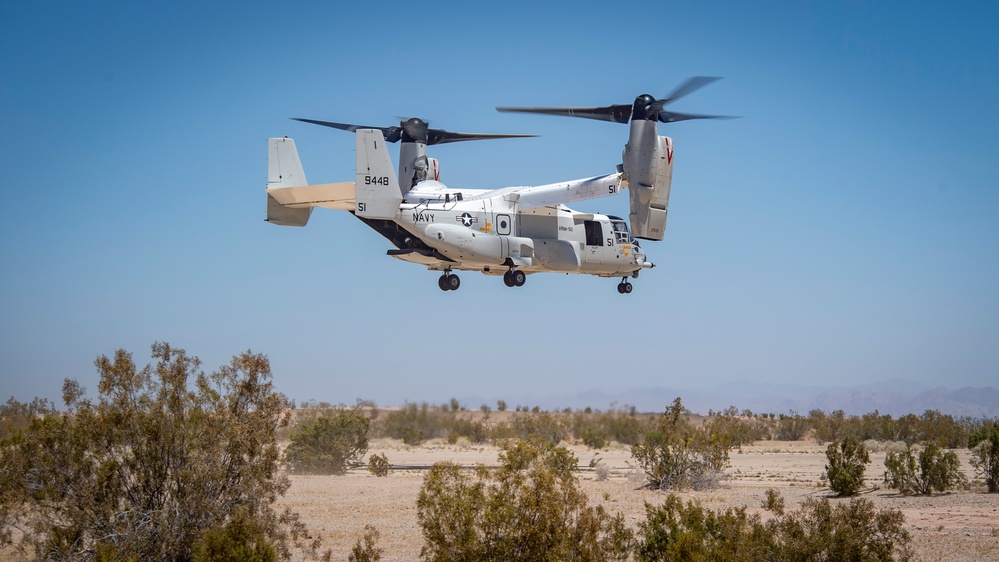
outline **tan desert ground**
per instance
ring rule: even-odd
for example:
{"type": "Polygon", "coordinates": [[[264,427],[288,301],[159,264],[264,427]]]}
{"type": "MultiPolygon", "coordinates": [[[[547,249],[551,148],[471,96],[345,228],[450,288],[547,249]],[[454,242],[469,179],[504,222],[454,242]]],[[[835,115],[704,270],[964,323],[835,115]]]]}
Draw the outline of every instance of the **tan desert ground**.
{"type": "MultiPolygon", "coordinates": [[[[435,462],[448,460],[471,468],[479,463],[496,467],[498,448],[488,445],[459,446],[433,441],[414,448],[393,440],[373,440],[368,455],[384,453],[394,468],[387,477],[375,477],[365,468],[357,468],[342,476],[292,476],[292,487],[281,503],[293,507],[334,552],[334,560],[344,560],[369,523],[380,531],[378,546],[383,549],[382,561],[418,560],[423,540],[416,516],[416,499],[426,471],[435,462]]],[[[902,496],[881,486],[884,469],[884,453],[873,453],[866,473],[867,487],[860,496],[873,501],[878,508],[901,509],[912,537],[916,561],[999,561],[999,494],[984,494],[979,485],[971,490],[925,496],[902,496]]],[[[763,441],[731,451],[731,465],[721,486],[712,490],[680,493],[684,499],[695,499],[711,509],[746,506],[758,512],[767,488],[777,489],[784,497],[788,508],[808,497],[827,497],[830,493],[820,480],[826,461],[825,447],[810,441],[789,442],[763,441]]],[[[666,494],[642,489],[640,475],[627,464],[632,461],[628,447],[611,445],[607,450],[593,451],[581,445],[569,445],[581,465],[579,479],[591,502],[601,504],[611,511],[624,513],[632,527],[644,518],[644,502],[661,503],[666,494]],[[588,466],[595,455],[611,470],[605,481],[598,480],[596,471],[588,466]]],[[[969,481],[973,477],[967,450],[958,452],[969,481]]],[[[836,503],[850,500],[831,499],[836,503]]]]}

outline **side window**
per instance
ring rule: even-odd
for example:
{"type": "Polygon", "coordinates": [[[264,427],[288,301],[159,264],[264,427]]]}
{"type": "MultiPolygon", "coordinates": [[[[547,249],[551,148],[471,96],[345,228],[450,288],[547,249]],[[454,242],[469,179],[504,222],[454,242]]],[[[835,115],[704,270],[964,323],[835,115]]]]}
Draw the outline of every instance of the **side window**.
{"type": "Polygon", "coordinates": [[[584,225],[586,238],[586,245],[593,246],[603,246],[604,244],[601,226],[599,222],[593,221],[584,221],[584,225]]]}
{"type": "Polygon", "coordinates": [[[509,235],[511,232],[511,220],[509,215],[503,214],[498,214],[496,217],[496,230],[497,234],[502,235],[509,235]]]}

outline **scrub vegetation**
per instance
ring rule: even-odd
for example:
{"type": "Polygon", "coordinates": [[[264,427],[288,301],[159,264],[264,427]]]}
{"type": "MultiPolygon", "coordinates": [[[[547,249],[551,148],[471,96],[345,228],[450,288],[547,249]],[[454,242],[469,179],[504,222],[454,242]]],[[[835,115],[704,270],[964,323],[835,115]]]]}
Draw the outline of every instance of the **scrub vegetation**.
{"type": "Polygon", "coordinates": [[[14,543],[14,529],[21,531],[17,547],[44,560],[219,560],[219,553],[244,543],[247,560],[289,559],[293,547],[318,555],[319,542],[308,540],[308,531],[294,512],[277,513],[272,504],[289,488],[289,480],[280,469],[281,456],[275,433],[287,421],[288,400],[273,390],[269,363],[264,356],[245,351],[211,374],[202,373],[199,360],[163,342],[152,345],[154,364],[138,369],[130,354],[119,349],[112,358],[100,356],[95,363],[100,376],[97,400],[88,399],[83,388],[74,380],[66,380],[63,391],[66,410],[59,414],[37,404],[24,409],[8,403],[2,417],[12,433],[0,442],[0,545],[14,543]],[[15,424],[12,418],[27,412],[31,418],[15,424]]]}
{"type": "Polygon", "coordinates": [[[718,511],[707,509],[693,501],[684,504],[678,496],[671,494],[659,507],[646,503],[646,520],[640,523],[634,556],[639,562],[691,561],[752,562],[760,560],[843,560],[879,562],[905,561],[911,558],[911,537],[903,527],[904,517],[898,510],[878,510],[867,500],[855,499],[846,504],[831,505],[828,499],[808,499],[796,511],[785,511],[783,498],[770,489],[763,507],[771,514],[765,521],[757,514],[749,515],[745,507],[718,511]]]}
{"type": "Polygon", "coordinates": [[[863,482],[866,465],[870,463],[869,454],[862,443],[852,438],[848,438],[840,442],[834,442],[829,445],[826,452],[828,463],[826,467],[826,473],[831,490],[842,496],[851,496],[857,494],[863,486],[863,482]]]}
{"type": "Polygon", "coordinates": [[[907,447],[904,451],[887,453],[885,461],[885,483],[888,487],[896,489],[905,494],[919,494],[928,495],[935,491],[944,492],[966,483],[966,479],[960,471],[960,464],[956,452],[942,450],[934,443],[928,443],[922,450],[914,451],[912,447],[907,447]]]}
{"type": "MultiPolygon", "coordinates": [[[[807,500],[795,511],[784,511],[782,498],[770,492],[763,520],[742,508],[713,511],[670,494],[659,507],[648,506],[636,529],[600,505],[591,505],[580,487],[578,461],[563,443],[582,444],[594,450],[593,468],[600,482],[598,451],[613,447],[628,450],[647,487],[660,490],[701,489],[718,485],[733,449],[762,440],[813,440],[829,443],[825,478],[834,492],[848,497],[862,489],[869,449],[886,450],[886,484],[904,493],[928,494],[965,486],[954,448],[970,447],[973,466],[989,492],[999,491],[999,421],[957,418],[934,411],[895,418],[877,413],[846,417],[842,411],[775,414],[729,408],[700,417],[687,411],[678,397],[659,414],[638,413],[632,406],[544,411],[535,406],[466,409],[457,399],[380,409],[367,400],[348,408],[309,400],[300,409],[274,390],[267,357],[247,351],[209,375],[201,371],[198,359],[162,342],[152,345],[153,364],[138,368],[124,349],[95,361],[100,378],[95,399],[73,379],[63,384],[63,408],[40,398],[25,404],[9,399],[0,409],[0,545],[45,560],[145,560],[184,561],[247,560],[330,559],[294,511],[277,512],[273,504],[290,488],[289,473],[337,475],[361,467],[371,439],[395,439],[413,447],[429,441],[469,447],[491,442],[501,448],[499,467],[464,468],[448,462],[435,464],[425,477],[416,505],[425,560],[503,559],[654,560],[844,559],[865,560],[907,560],[910,540],[898,511],[877,511],[863,499],[832,505],[826,500],[807,500]]],[[[350,554],[349,560],[380,560],[377,529],[369,526],[350,554]]],[[[392,469],[385,454],[369,456],[366,470],[385,477],[392,469]]]]}
{"type": "Polygon", "coordinates": [[[611,515],[601,506],[591,507],[575,476],[578,466],[577,459],[567,450],[539,437],[526,440],[509,440],[502,446],[499,469],[480,467],[470,474],[451,462],[436,463],[425,478],[417,500],[418,519],[426,541],[420,557],[435,562],[532,560],[545,561],[579,560],[583,561],[626,560],[630,552],[632,533],[626,526],[622,515],[611,515]]]}

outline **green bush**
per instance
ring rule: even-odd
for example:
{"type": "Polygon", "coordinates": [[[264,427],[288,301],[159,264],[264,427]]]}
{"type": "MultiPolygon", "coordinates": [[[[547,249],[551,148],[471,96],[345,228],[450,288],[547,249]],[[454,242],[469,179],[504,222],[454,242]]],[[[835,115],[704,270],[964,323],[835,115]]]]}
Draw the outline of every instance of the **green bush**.
{"type": "Polygon", "coordinates": [[[629,555],[631,535],[621,515],[611,516],[601,506],[590,507],[574,473],[577,469],[577,459],[567,450],[537,436],[527,440],[511,440],[502,445],[499,469],[476,468],[473,477],[451,462],[436,463],[425,478],[417,500],[417,515],[425,540],[421,553],[422,559],[435,562],[532,560],[543,561],[578,560],[582,561],[625,560],[629,555]]]}
{"type": "Polygon", "coordinates": [[[631,452],[638,465],[645,473],[648,480],[647,486],[656,489],[708,488],[714,485],[728,462],[728,451],[732,446],[730,442],[710,433],[708,429],[693,426],[687,419],[680,398],[676,398],[671,406],[658,416],[654,423],[643,432],[640,441],[632,447],[631,452]]]}
{"type": "Polygon", "coordinates": [[[888,487],[896,489],[905,494],[914,493],[928,495],[935,491],[944,492],[966,482],[966,478],[960,471],[960,464],[956,453],[950,451],[944,452],[935,443],[931,442],[915,455],[912,447],[907,447],[905,451],[897,453],[888,453],[885,460],[886,471],[885,482],[888,487]]]}
{"type": "Polygon", "coordinates": [[[852,438],[847,438],[841,442],[832,442],[827,449],[826,454],[829,463],[826,467],[826,473],[831,489],[841,496],[853,496],[862,488],[865,469],[865,465],[870,462],[869,454],[862,443],[852,438]]]}
{"type": "Polygon", "coordinates": [[[603,449],[607,443],[606,433],[597,429],[590,427],[583,432],[582,439],[584,444],[588,447],[594,449],[603,449]]]}
{"type": "Polygon", "coordinates": [[[827,499],[806,499],[798,511],[786,512],[782,498],[771,489],[763,506],[772,514],[765,522],[757,515],[748,515],[745,507],[715,512],[692,501],[684,505],[680,498],[671,493],[658,508],[646,503],[646,520],[640,523],[635,550],[636,561],[645,562],[673,561],[708,562],[754,562],[760,560],[794,561],[847,560],[858,562],[881,562],[908,561],[911,556],[911,537],[903,526],[905,517],[897,510],[876,511],[870,501],[859,499],[833,507],[827,499]]]}
{"type": "Polygon", "coordinates": [[[56,414],[55,405],[46,399],[36,398],[31,403],[21,403],[11,397],[6,403],[0,406],[0,440],[9,438],[27,428],[34,419],[56,414]]]}
{"type": "Polygon", "coordinates": [[[765,424],[758,420],[740,418],[729,413],[724,413],[717,416],[712,417],[708,423],[707,430],[712,435],[733,447],[740,447],[768,437],[769,433],[765,424]]]}
{"type": "Polygon", "coordinates": [[[381,455],[376,454],[369,456],[368,470],[377,477],[384,477],[388,475],[391,469],[391,466],[386,456],[383,452],[381,455]]]}
{"type": "Polygon", "coordinates": [[[275,432],[287,421],[288,400],[272,389],[270,366],[265,356],[245,352],[209,375],[199,370],[200,360],[162,342],[151,346],[156,365],[138,369],[129,353],[119,349],[112,358],[102,356],[94,362],[100,375],[97,401],[90,401],[77,381],[67,380],[62,388],[67,412],[32,418],[30,424],[0,444],[0,546],[13,543],[10,528],[22,529],[21,546],[33,549],[38,559],[190,560],[207,530],[221,528],[220,533],[237,532],[238,513],[252,514],[254,528],[265,536],[282,560],[290,558],[289,545],[314,548],[315,544],[305,545],[303,527],[291,512],[276,513],[271,506],[289,488],[289,481],[279,470],[280,453],[275,432]]]}
{"type": "Polygon", "coordinates": [[[194,551],[193,562],[275,562],[277,558],[277,550],[267,535],[264,524],[241,512],[232,518],[224,525],[206,530],[194,551]]]}
{"type": "Polygon", "coordinates": [[[341,410],[329,415],[321,415],[312,422],[304,422],[293,435],[285,453],[291,472],[311,474],[343,474],[352,464],[357,464],[368,448],[368,432],[371,421],[357,410],[341,410]]]}
{"type": "Polygon", "coordinates": [[[984,479],[989,493],[999,493],[999,420],[986,420],[970,434],[968,445],[972,452],[971,464],[979,475],[984,479]]]}
{"type": "Polygon", "coordinates": [[[348,562],[377,562],[381,560],[382,550],[376,546],[376,542],[380,535],[376,528],[370,525],[366,525],[364,534],[362,539],[358,540],[348,556],[348,562]]]}
{"type": "Polygon", "coordinates": [[[809,419],[801,416],[795,411],[791,410],[788,414],[780,414],[773,430],[773,439],[780,441],[797,441],[804,439],[811,427],[811,423],[809,419]]]}

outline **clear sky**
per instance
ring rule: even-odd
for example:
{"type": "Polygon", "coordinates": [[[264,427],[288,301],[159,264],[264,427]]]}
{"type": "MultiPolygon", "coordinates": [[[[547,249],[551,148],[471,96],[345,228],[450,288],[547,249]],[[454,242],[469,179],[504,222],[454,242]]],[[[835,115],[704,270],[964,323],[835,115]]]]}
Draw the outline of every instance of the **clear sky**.
{"type": "MultiPolygon", "coordinates": [[[[153,341],[166,341],[202,358],[210,370],[247,348],[270,356],[277,388],[293,398],[352,403],[359,396],[385,405],[468,396],[496,398],[649,388],[723,385],[740,380],[811,385],[854,385],[901,378],[926,386],[996,386],[999,373],[999,43],[999,8],[992,2],[498,2],[217,2],[38,2],[0,5],[0,211],[0,398],[59,397],[63,377],[75,377],[95,393],[94,358],[124,347],[144,364],[153,341]],[[265,224],[266,138],[294,137],[312,183],[353,180],[353,135],[289,120],[298,117],[387,126],[414,115],[453,131],[540,134],[540,138],[431,146],[449,186],[485,188],[546,183],[613,172],[628,134],[626,126],[587,120],[497,113],[495,105],[576,106],[629,103],[641,92],[661,96],[694,74],[726,77],[671,106],[676,111],[738,115],[743,119],[680,123],[660,129],[674,139],[676,159],[666,240],[642,245],[657,268],[642,273],[631,296],[618,295],[615,280],[551,274],[530,276],[524,288],[510,290],[497,278],[464,272],[459,292],[439,291],[436,273],[384,256],[390,243],[346,213],[318,209],[304,230],[265,224]]],[[[627,197],[577,204],[579,210],[627,215],[627,197]]]]}

